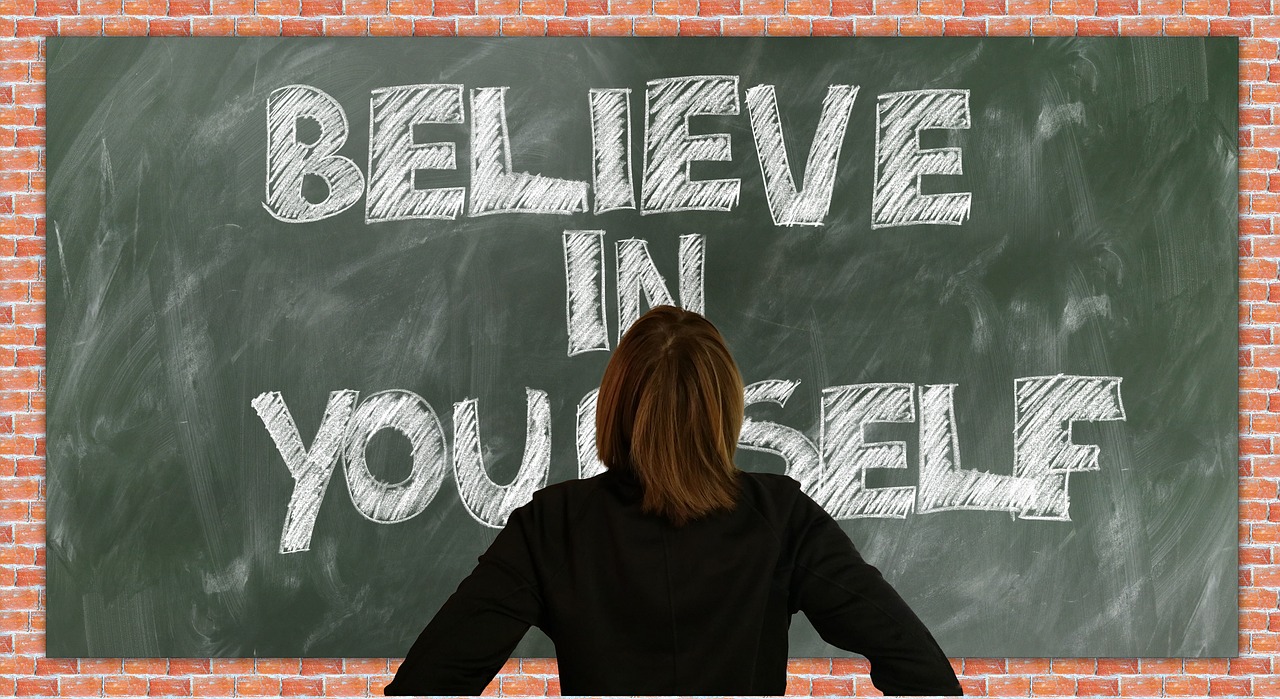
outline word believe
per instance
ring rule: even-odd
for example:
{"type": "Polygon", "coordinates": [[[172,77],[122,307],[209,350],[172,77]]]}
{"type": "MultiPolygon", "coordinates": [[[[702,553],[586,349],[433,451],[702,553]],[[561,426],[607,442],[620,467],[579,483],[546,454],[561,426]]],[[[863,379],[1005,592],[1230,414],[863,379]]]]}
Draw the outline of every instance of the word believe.
{"type": "MultiPolygon", "coordinates": [[[[730,211],[739,203],[740,179],[692,180],[689,165],[699,161],[730,161],[732,149],[728,133],[690,135],[690,119],[701,115],[734,116],[740,112],[738,76],[706,75],[649,80],[644,95],[639,201],[633,182],[631,89],[621,88],[590,89],[585,107],[589,112],[592,149],[591,182],[515,171],[508,129],[504,86],[470,89],[470,186],[420,188],[414,183],[417,171],[457,169],[455,142],[418,142],[419,127],[465,124],[462,84],[419,84],[376,89],[371,92],[367,176],[354,161],[338,153],[349,137],[349,121],[341,105],[324,91],[308,85],[289,85],[272,91],[267,103],[266,211],[283,222],[302,223],[333,217],[365,199],[365,223],[418,219],[452,219],[505,213],[568,214],[587,212],[591,192],[593,213],[636,208],[641,215],[687,211],[730,211]],[[306,177],[321,178],[328,188],[322,201],[310,201],[302,189],[306,177]],[[306,123],[319,133],[303,139],[299,126],[306,123]]],[[[877,101],[871,228],[925,224],[961,225],[970,216],[970,192],[923,194],[919,183],[923,175],[962,175],[961,152],[957,147],[921,149],[918,136],[924,129],[966,129],[971,126],[968,89],[926,89],[881,94],[877,101]]],[[[859,86],[831,85],[826,92],[799,189],[793,177],[773,85],[758,85],[745,90],[745,101],[767,202],[775,226],[820,226],[829,211],[842,146],[859,86]]]]}
{"type": "MultiPolygon", "coordinates": [[[[956,432],[954,394],[957,384],[868,383],[827,387],[822,392],[818,440],[794,428],[768,421],[745,418],[739,440],[741,448],[777,455],[785,461],[787,474],[836,519],[895,518],[947,510],[1009,511],[1024,519],[1069,520],[1068,475],[1073,472],[1099,470],[1099,446],[1072,443],[1072,422],[1125,420],[1119,377],[1060,375],[1023,377],[1014,381],[1013,473],[1009,475],[962,468],[956,432]],[[904,441],[868,441],[863,427],[876,422],[918,423],[919,484],[867,488],[866,475],[872,469],[908,469],[904,441]]],[[[477,400],[469,398],[453,404],[451,458],[437,413],[425,399],[404,389],[373,393],[357,404],[358,390],[331,391],[322,421],[308,449],[280,392],[264,392],[251,401],[295,481],[283,528],[280,553],[308,551],[317,515],[336,464],[341,459],[350,500],[363,517],[378,523],[404,522],[426,510],[451,469],[463,506],[479,524],[496,528],[504,526],[509,514],[548,482],[552,441],[550,403],[547,392],[526,387],[526,439],[519,473],[506,485],[493,483],[483,462],[477,400]],[[410,443],[411,472],[403,481],[388,484],[372,474],[365,459],[366,448],[377,433],[390,429],[402,434],[410,443]]],[[[584,396],[577,405],[575,437],[579,478],[604,472],[595,454],[596,389],[584,396]]],[[[745,387],[746,406],[769,403],[784,407],[800,381],[767,379],[745,387]]]]}

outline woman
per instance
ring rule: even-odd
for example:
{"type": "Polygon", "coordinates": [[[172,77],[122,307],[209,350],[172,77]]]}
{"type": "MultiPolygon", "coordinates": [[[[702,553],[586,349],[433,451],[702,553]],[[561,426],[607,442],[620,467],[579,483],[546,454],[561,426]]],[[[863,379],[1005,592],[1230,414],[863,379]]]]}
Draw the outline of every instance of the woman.
{"type": "Polygon", "coordinates": [[[537,625],[555,644],[562,692],[567,695],[775,695],[785,693],[789,617],[802,610],[825,641],[869,658],[872,682],[885,694],[963,694],[948,659],[924,625],[875,568],[864,561],[839,525],[788,476],[738,471],[733,460],[743,418],[743,382],[718,329],[699,314],[660,305],[639,318],[624,335],[605,370],[597,401],[597,449],[605,474],[546,486],[514,512],[480,561],[418,637],[384,694],[478,695],[484,690],[531,625],[537,625]]]}

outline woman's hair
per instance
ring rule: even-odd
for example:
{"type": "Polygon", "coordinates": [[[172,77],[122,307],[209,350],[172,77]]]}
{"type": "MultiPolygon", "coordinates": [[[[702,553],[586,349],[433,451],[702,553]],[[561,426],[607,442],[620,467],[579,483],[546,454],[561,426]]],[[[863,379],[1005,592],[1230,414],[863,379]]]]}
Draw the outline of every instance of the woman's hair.
{"type": "Polygon", "coordinates": [[[662,515],[677,525],[735,505],[740,485],[734,455],[744,416],[743,384],[738,368],[717,328],[702,315],[664,304],[645,313],[625,332],[606,367],[597,399],[596,432],[598,455],[606,468],[631,470],[643,486],[643,511],[662,515]]]}

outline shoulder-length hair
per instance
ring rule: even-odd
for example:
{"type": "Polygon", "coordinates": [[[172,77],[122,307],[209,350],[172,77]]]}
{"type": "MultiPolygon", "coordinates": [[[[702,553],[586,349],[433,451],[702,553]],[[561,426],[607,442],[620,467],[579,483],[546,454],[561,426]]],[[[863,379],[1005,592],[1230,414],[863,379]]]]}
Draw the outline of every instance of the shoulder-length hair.
{"type": "Polygon", "coordinates": [[[719,510],[733,508],[741,486],[734,456],[744,416],[743,382],[736,364],[717,328],[702,315],[664,304],[645,313],[625,332],[605,369],[597,400],[596,433],[598,456],[607,468],[631,470],[643,486],[642,511],[662,515],[677,526],[719,510]]]}

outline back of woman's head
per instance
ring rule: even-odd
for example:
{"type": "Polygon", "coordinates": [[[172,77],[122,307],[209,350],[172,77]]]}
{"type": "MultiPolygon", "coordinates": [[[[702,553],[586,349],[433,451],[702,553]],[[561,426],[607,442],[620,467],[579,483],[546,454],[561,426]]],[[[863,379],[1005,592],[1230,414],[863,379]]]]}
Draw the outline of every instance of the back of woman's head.
{"type": "Polygon", "coordinates": [[[735,505],[739,489],[738,471],[733,460],[743,418],[743,383],[738,369],[718,329],[702,315],[672,306],[657,306],[636,320],[622,337],[605,370],[597,401],[597,450],[606,468],[631,470],[643,486],[642,510],[664,516],[677,525],[735,505]]]}

